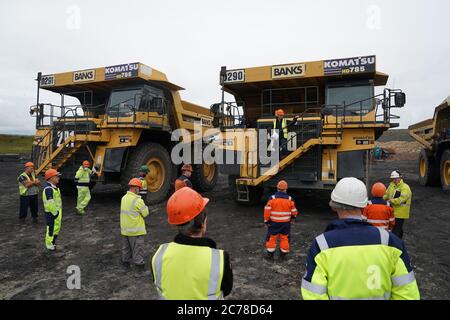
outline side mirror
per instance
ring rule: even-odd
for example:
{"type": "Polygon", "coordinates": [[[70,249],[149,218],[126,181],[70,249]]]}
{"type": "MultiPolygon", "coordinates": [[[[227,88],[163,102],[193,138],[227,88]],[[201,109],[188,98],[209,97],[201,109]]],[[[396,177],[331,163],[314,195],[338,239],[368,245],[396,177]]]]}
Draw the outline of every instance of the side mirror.
{"type": "Polygon", "coordinates": [[[396,92],[394,96],[395,107],[403,107],[405,105],[406,101],[406,94],[403,92],[396,92]]]}

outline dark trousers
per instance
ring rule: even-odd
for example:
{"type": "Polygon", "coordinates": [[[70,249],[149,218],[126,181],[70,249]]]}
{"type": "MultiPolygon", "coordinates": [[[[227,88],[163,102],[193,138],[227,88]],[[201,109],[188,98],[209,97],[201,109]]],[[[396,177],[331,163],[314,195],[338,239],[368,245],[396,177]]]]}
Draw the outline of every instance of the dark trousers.
{"type": "Polygon", "coordinates": [[[405,220],[406,219],[396,218],[395,219],[395,225],[392,231],[392,233],[399,237],[401,239],[403,236],[403,227],[405,220]]]}
{"type": "Polygon", "coordinates": [[[32,218],[37,218],[38,216],[38,195],[32,195],[30,196],[20,196],[20,203],[19,218],[24,220],[27,216],[28,212],[28,208],[30,208],[32,218]]]}

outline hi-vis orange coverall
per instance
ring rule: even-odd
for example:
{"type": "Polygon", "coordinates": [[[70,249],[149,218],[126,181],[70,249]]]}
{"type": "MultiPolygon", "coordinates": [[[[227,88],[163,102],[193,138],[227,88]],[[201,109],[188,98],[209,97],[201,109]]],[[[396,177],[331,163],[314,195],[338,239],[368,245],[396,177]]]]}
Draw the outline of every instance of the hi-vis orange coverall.
{"type": "Polygon", "coordinates": [[[264,209],[264,221],[268,226],[268,232],[266,238],[266,248],[268,252],[275,252],[277,244],[277,239],[280,238],[280,251],[284,253],[289,253],[289,242],[290,234],[291,218],[296,218],[298,213],[294,202],[291,197],[284,192],[279,191],[271,196],[264,209]]]}

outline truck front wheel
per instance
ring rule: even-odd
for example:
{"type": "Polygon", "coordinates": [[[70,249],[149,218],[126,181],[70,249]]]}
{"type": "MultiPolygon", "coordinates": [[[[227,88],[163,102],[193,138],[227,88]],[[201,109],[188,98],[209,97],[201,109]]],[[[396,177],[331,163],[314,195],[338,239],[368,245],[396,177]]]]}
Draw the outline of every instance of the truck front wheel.
{"type": "Polygon", "coordinates": [[[444,151],[441,157],[440,169],[441,183],[442,188],[446,193],[450,193],[450,149],[444,151]]]}

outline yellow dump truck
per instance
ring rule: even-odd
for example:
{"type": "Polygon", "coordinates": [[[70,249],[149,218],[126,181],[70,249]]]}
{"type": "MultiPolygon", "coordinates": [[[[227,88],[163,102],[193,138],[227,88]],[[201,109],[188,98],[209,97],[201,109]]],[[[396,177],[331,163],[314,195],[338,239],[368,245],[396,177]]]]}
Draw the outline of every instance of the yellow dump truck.
{"type": "Polygon", "coordinates": [[[376,56],[361,56],[359,57],[303,62],[255,67],[230,69],[222,67],[220,75],[222,90],[222,101],[211,106],[211,110],[214,115],[213,123],[221,129],[222,137],[214,142],[223,150],[225,160],[219,166],[220,172],[228,175],[230,189],[235,200],[240,203],[254,204],[260,201],[264,188],[274,188],[280,179],[287,180],[290,189],[332,189],[339,179],[349,176],[356,177],[368,182],[369,164],[368,158],[375,142],[385,130],[399,125],[390,121],[399,117],[391,114],[391,108],[404,107],[406,96],[401,90],[382,89],[380,94],[375,93],[376,87],[385,85],[389,75],[376,70],[376,56]],[[279,109],[284,109],[284,120],[290,122],[297,116],[295,124],[283,128],[287,138],[283,141],[279,139],[278,144],[288,151],[282,155],[279,149],[270,149],[265,141],[265,137],[275,139],[271,133],[275,127],[275,112],[279,109]],[[268,162],[266,158],[271,158],[275,153],[279,153],[278,162],[268,162]],[[231,95],[234,101],[226,101],[226,95],[231,95]]]}
{"type": "MultiPolygon", "coordinates": [[[[171,133],[176,129],[182,128],[193,134],[194,123],[200,123],[201,131],[212,128],[212,117],[209,110],[181,99],[179,92],[183,88],[168,81],[165,74],[144,64],[138,62],[53,74],[37,74],[37,103],[30,108],[30,114],[36,118],[36,133],[32,151],[32,157],[39,175],[51,167],[57,169],[63,174],[60,184],[63,194],[75,190],[74,175],[83,160],[89,159],[96,167],[100,175],[97,182],[108,183],[120,183],[125,189],[130,178],[136,176],[141,165],[147,165],[150,171],[146,179],[148,183],[148,203],[155,203],[164,200],[169,194],[171,187],[179,172],[180,164],[175,165],[171,160],[171,151],[177,142],[171,140],[171,133]],[[44,103],[40,101],[41,90],[57,94],[57,103],[44,103]],[[77,103],[66,103],[70,100],[77,103]]],[[[199,191],[211,190],[216,184],[218,172],[215,164],[198,163],[194,165],[193,183],[199,191]]],[[[207,142],[202,141],[200,146],[205,147],[207,142]]]]}
{"type": "Polygon", "coordinates": [[[418,161],[418,175],[420,184],[427,186],[442,186],[443,191],[450,192],[450,96],[443,100],[435,109],[433,118],[422,121],[408,127],[409,133],[413,138],[424,146],[420,153],[418,161]]]}

